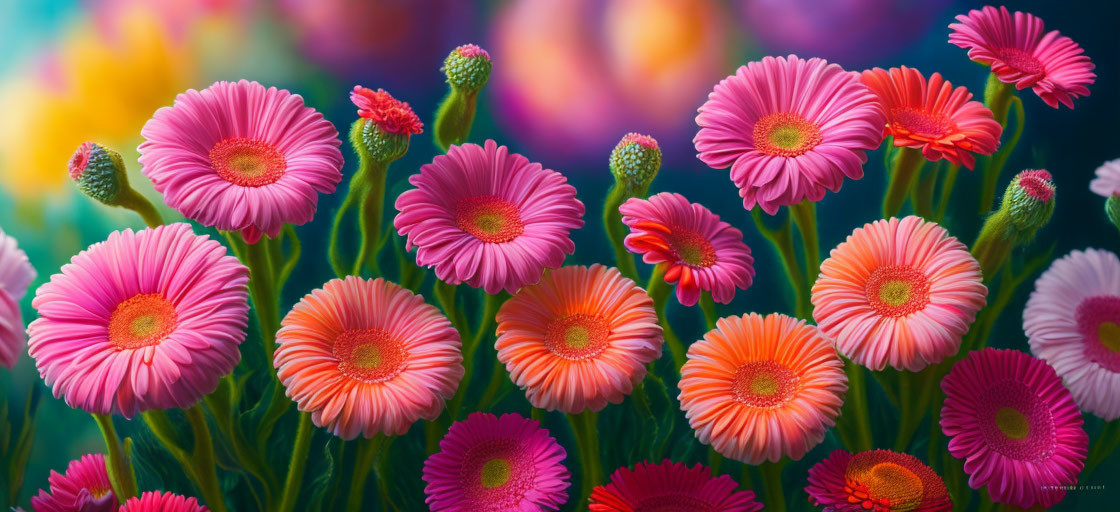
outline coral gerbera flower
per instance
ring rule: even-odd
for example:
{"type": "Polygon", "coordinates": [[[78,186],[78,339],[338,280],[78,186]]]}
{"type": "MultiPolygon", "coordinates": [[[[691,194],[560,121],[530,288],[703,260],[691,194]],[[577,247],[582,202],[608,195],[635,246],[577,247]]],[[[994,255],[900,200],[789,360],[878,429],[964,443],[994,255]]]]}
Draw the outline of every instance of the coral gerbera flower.
{"type": "Polygon", "coordinates": [[[993,117],[992,111],[979,102],[971,100],[972,94],[964,87],[954,87],[937,72],[928,79],[917,70],[903,66],[886,70],[878,68],[862,72],[862,81],[876,93],[887,116],[885,134],[891,136],[895,146],[920,149],[927,160],[936,161],[944,157],[949,162],[972,169],[976,163],[974,153],[988,155],[994,153],[998,148],[1002,127],[993,117]]]}
{"type": "Polygon", "coordinates": [[[488,413],[473,412],[466,420],[454,423],[440,443],[440,451],[429,457],[424,464],[423,475],[427,503],[433,512],[533,512],[558,509],[568,500],[569,473],[563,462],[566,456],[565,450],[539,423],[516,414],[505,414],[500,417],[488,413]]]}
{"type": "Polygon", "coordinates": [[[705,334],[704,339],[690,346],[679,384],[681,407],[700,441],[711,446],[722,455],[749,464],[758,464],[767,460],[775,463],[785,455],[796,461],[823,440],[826,430],[834,425],[847,389],[847,381],[842,362],[831,343],[823,338],[816,328],[798,319],[776,313],[765,316],[753,314],[718,319],[716,328],[705,334]]]}
{"type": "Polygon", "coordinates": [[[992,501],[1026,508],[1038,505],[1050,508],[1064,497],[1066,487],[1073,485],[1084,465],[1088,447],[1088,437],[1082,427],[1082,417],[1071,395],[1053,369],[1043,361],[1019,351],[987,348],[972,352],[964,359],[956,363],[940,385],[946,396],[941,412],[940,424],[945,435],[951,438],[948,447],[953,456],[964,460],[964,471],[970,475],[969,484],[974,490],[986,485],[992,501]]]}
{"type": "Polygon", "coordinates": [[[1090,94],[1087,86],[1094,83],[1096,76],[1092,71],[1095,66],[1077,43],[1055,31],[1045,32],[1043,20],[1031,14],[1017,11],[1012,14],[1006,7],[985,6],[980,10],[972,10],[966,15],[955,17],[960,22],[948,25],[953,31],[949,37],[949,42],[967,50],[970,59],[984,65],[990,65],[993,74],[1002,82],[1015,85],[1020,90],[1029,87],[1049,106],[1057,109],[1059,102],[1073,109],[1073,99],[1090,94]]]}
{"type": "Polygon", "coordinates": [[[755,500],[755,493],[749,490],[737,491],[738,484],[727,475],[713,478],[710,468],[697,464],[690,469],[683,463],[674,463],[666,458],[661,464],[645,462],[638,463],[633,470],[623,467],[615,471],[607,485],[596,487],[591,494],[589,508],[590,512],[634,512],[664,510],[685,510],[703,512],[755,512],[763,509],[763,505],[755,500]]]}
{"type": "Polygon", "coordinates": [[[964,245],[937,224],[914,216],[879,220],[856,229],[821,265],[820,274],[812,289],[813,316],[824,335],[834,340],[840,353],[857,363],[873,370],[881,370],[888,364],[894,368],[918,371],[957,352],[962,338],[986,301],[987,289],[983,284],[979,265],[964,245]]]}
{"type": "Polygon", "coordinates": [[[1120,396],[1116,392],[1120,387],[1120,260],[1115,253],[1089,248],[1084,251],[1075,251],[1056,261],[1038,280],[1023,313],[1023,325],[1033,353],[1053,367],[1082,409],[1109,421],[1120,418],[1120,396]]]}
{"type": "Polygon", "coordinates": [[[357,112],[361,118],[367,119],[375,123],[380,129],[389,133],[404,135],[416,135],[423,132],[423,124],[407,102],[399,101],[381,88],[376,91],[356,85],[350,95],[350,100],[359,108],[357,112]]]}
{"type": "Polygon", "coordinates": [[[193,233],[189,224],[179,223],[134,232],[130,229],[111,233],[106,241],[97,243],[77,255],[37,291],[32,304],[40,316],[28,326],[29,352],[46,384],[70,406],[98,414],[118,413],[127,418],[151,409],[187,408],[215,389],[220,378],[232,371],[240,359],[239,345],[244,340],[248,317],[247,289],[248,269],[214,240],[193,233]]]}
{"type": "Polygon", "coordinates": [[[37,275],[26,255],[19,247],[15,239],[7,235],[0,228],[0,364],[10,369],[14,367],[24,348],[27,339],[19,302],[26,293],[28,286],[37,275]]]}
{"type": "Polygon", "coordinates": [[[695,122],[701,127],[694,139],[699,159],[712,168],[731,168],[730,177],[738,188],[746,209],[751,210],[757,203],[766,213],[774,214],[780,206],[797,204],[803,200],[820,201],[827,191],[839,192],[844,178],[858,179],[863,176],[862,164],[866,161],[865,151],[877,148],[882,140],[883,113],[874,96],[859,81],[857,76],[819,58],[803,59],[791,55],[787,57],[767,57],[740,67],[736,73],[717,84],[700,110],[695,122]]]}
{"type": "Polygon", "coordinates": [[[51,470],[48,480],[50,493],[40,488],[39,494],[31,499],[31,505],[36,512],[116,512],[118,503],[113,493],[107,470],[105,457],[101,454],[86,454],[79,459],[70,462],[63,475],[51,470]]]}
{"type": "Polygon", "coordinates": [[[142,172],[153,181],[156,190],[163,194],[168,205],[201,224],[219,229],[240,231],[247,242],[254,243],[264,234],[276,238],[284,223],[303,224],[310,221],[315,213],[318,193],[332,193],[342,177],[340,170],[343,164],[337,130],[320,113],[305,105],[301,96],[282,90],[243,80],[239,82],[218,82],[201,91],[191,90],[177,96],[173,106],[159,109],[140,131],[145,140],[139,147],[142,172]]]}
{"type": "Polygon", "coordinates": [[[299,410],[312,413],[313,423],[344,439],[354,439],[360,434],[368,439],[379,433],[390,435],[404,434],[417,419],[435,420],[443,409],[445,400],[452,397],[463,375],[460,334],[441,312],[410,291],[380,278],[371,280],[349,275],[344,279],[333,279],[304,297],[286,316],[278,333],[274,363],[288,396],[297,402],[299,410]]]}
{"type": "Polygon", "coordinates": [[[558,268],[566,255],[575,252],[569,234],[583,225],[584,205],[576,199],[575,190],[563,175],[533,162],[488,139],[483,146],[469,144],[451,146],[446,155],[438,156],[408,180],[417,188],[404,192],[396,201],[397,215],[393,223],[400,234],[407,237],[407,248],[417,247],[416,262],[420,266],[434,267],[438,278],[450,284],[466,283],[494,295],[503,289],[513,294],[522,286],[537,283],[546,268],[558,268]]]}
{"type": "Polygon", "coordinates": [[[199,504],[196,498],[183,496],[159,491],[143,492],[140,496],[131,498],[122,505],[118,512],[210,512],[207,507],[199,504]]]}
{"type": "Polygon", "coordinates": [[[949,512],[952,508],[952,503],[942,479],[929,467],[911,455],[885,450],[874,450],[852,454],[844,450],[834,450],[829,457],[810,468],[808,474],[808,484],[805,489],[814,506],[826,507],[837,512],[863,512],[871,509],[877,512],[949,512]]]}
{"type": "Polygon", "coordinates": [[[750,248],[743,243],[742,233],[700,204],[691,203],[681,194],[661,193],[647,199],[631,198],[619,208],[623,223],[630,227],[631,233],[625,239],[626,249],[643,256],[643,261],[650,264],[666,264],[664,279],[667,283],[677,283],[676,293],[679,303],[688,306],[696,304],[702,290],[710,292],[715,302],[729,303],[734,296],[736,288],[747,289],[751,284],[755,273],[750,248]]]}
{"type": "Polygon", "coordinates": [[[1090,190],[1096,194],[1106,198],[1109,198],[1115,195],[1120,195],[1120,159],[1110,161],[1106,162],[1096,169],[1095,173],[1096,177],[1089,183],[1090,190]]]}
{"type": "Polygon", "coordinates": [[[646,364],[659,358],[663,342],[662,331],[651,299],[645,291],[614,268],[591,266],[569,266],[547,272],[537,284],[526,287],[502,305],[497,315],[497,356],[510,373],[513,381],[526,392],[528,400],[534,407],[576,414],[588,409],[599,411],[608,403],[620,403],[646,375],[646,364]]]}

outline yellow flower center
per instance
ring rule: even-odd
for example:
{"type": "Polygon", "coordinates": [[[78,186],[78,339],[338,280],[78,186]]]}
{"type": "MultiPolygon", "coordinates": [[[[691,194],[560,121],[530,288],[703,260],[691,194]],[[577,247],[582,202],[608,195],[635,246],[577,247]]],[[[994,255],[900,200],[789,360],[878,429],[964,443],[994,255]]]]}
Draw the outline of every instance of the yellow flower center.
{"type": "Polygon", "coordinates": [[[509,461],[503,458],[496,458],[488,460],[484,463],[480,472],[480,476],[483,487],[490,489],[504,485],[509,481],[512,474],[512,467],[509,461]]]}
{"type": "Polygon", "coordinates": [[[120,303],[111,314],[108,329],[110,343],[118,349],[136,349],[159,344],[173,331],[177,324],[177,315],[173,305],[156,292],[148,294],[138,294],[120,303]]]}
{"type": "Polygon", "coordinates": [[[998,429],[1006,436],[1011,439],[1018,440],[1026,438],[1030,432],[1030,427],[1029,422],[1025,415],[1013,408],[1007,407],[1002,407],[996,411],[995,423],[998,429]]]}
{"type": "Polygon", "coordinates": [[[1097,336],[1102,345],[1114,353],[1120,353],[1120,325],[1110,321],[1104,321],[1099,324],[1097,330],[1097,336]]]}

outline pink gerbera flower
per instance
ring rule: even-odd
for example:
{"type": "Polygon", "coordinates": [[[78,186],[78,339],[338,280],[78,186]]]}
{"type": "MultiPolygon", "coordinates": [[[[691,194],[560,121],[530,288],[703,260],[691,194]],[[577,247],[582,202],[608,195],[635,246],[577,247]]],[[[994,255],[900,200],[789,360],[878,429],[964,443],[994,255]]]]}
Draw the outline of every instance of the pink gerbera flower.
{"type": "Polygon", "coordinates": [[[417,247],[416,262],[420,266],[434,267],[438,278],[450,284],[466,283],[493,295],[503,290],[513,293],[523,286],[537,282],[546,268],[559,268],[567,254],[575,252],[569,234],[583,225],[584,205],[576,199],[575,190],[560,173],[544,168],[488,139],[483,146],[469,144],[451,146],[446,155],[438,156],[408,180],[417,188],[404,192],[396,201],[397,215],[393,223],[400,234],[407,237],[407,248],[417,247]]]}
{"type": "Polygon", "coordinates": [[[619,208],[623,223],[630,227],[631,232],[625,239],[626,249],[643,256],[643,261],[650,264],[665,264],[664,281],[677,284],[676,295],[681,304],[691,306],[697,303],[701,290],[710,292],[714,301],[726,304],[734,297],[736,288],[747,289],[751,284],[755,273],[750,249],[742,242],[742,233],[700,204],[691,203],[681,194],[661,193],[647,199],[631,198],[619,208]]]}
{"type": "Polygon", "coordinates": [[[1045,32],[1043,20],[1031,14],[1017,11],[1012,13],[1005,7],[984,6],[981,10],[972,10],[966,15],[955,17],[960,22],[948,25],[953,31],[949,37],[949,42],[967,50],[969,57],[980,64],[991,66],[992,73],[1002,82],[1015,85],[1020,90],[1029,87],[1049,106],[1057,108],[1059,102],[1073,109],[1073,99],[1090,94],[1087,86],[1094,83],[1096,76],[1092,71],[1095,67],[1078,44],[1056,31],[1045,32]]]}
{"type": "Polygon", "coordinates": [[[755,493],[749,490],[737,491],[738,484],[727,475],[714,478],[710,469],[698,463],[690,469],[683,463],[674,463],[667,459],[660,464],[638,463],[633,470],[621,467],[611,476],[610,483],[595,488],[591,494],[589,512],[619,512],[668,511],[684,510],[702,512],[755,512],[763,509],[763,504],[755,500],[755,493]]]}
{"type": "Polygon", "coordinates": [[[423,475],[427,503],[433,512],[535,512],[545,510],[556,510],[568,501],[566,490],[569,486],[569,472],[563,464],[566,454],[564,448],[536,421],[514,414],[506,414],[499,417],[488,413],[474,412],[466,420],[454,423],[440,443],[440,451],[429,457],[424,464],[423,475]]]}
{"type": "Polygon", "coordinates": [[[550,271],[537,284],[526,287],[504,303],[497,314],[497,357],[510,373],[513,382],[526,391],[527,398],[534,407],[577,415],[587,409],[599,411],[609,403],[620,403],[646,375],[646,365],[660,357],[663,341],[662,332],[652,300],[646,292],[614,268],[594,266],[569,266],[550,271]]]}
{"type": "Polygon", "coordinates": [[[1112,195],[1120,195],[1120,159],[1110,161],[1106,162],[1095,170],[1096,177],[1089,183],[1090,190],[1096,194],[1109,199],[1112,195]]]}
{"type": "Polygon", "coordinates": [[[116,512],[118,503],[113,493],[107,470],[105,457],[101,454],[85,454],[80,459],[69,462],[64,475],[51,470],[48,480],[50,492],[40,489],[39,494],[31,499],[31,505],[36,512],[116,512]]]}
{"type": "Polygon", "coordinates": [[[929,467],[911,455],[885,450],[874,450],[852,454],[844,450],[835,450],[827,458],[809,469],[806,491],[813,505],[837,512],[946,512],[952,511],[952,502],[942,479],[929,467]]]}
{"type": "Polygon", "coordinates": [[[15,239],[7,235],[0,228],[0,364],[10,369],[14,367],[24,348],[27,339],[19,303],[36,274],[26,255],[19,247],[15,239]]]}
{"type": "Polygon", "coordinates": [[[939,225],[914,216],[880,220],[857,229],[822,263],[819,276],[812,289],[813,316],[824,335],[834,340],[839,351],[853,361],[873,370],[881,370],[888,364],[894,368],[918,371],[957,352],[963,335],[967,332],[977,313],[986,303],[987,288],[983,285],[979,266],[966,247],[939,225]]]}
{"type": "Polygon", "coordinates": [[[199,504],[196,498],[183,496],[159,491],[145,492],[138,497],[131,498],[122,505],[118,512],[210,512],[207,507],[199,504]]]}
{"type": "Polygon", "coordinates": [[[420,418],[434,421],[443,409],[445,400],[452,397],[463,375],[460,334],[441,312],[410,291],[380,278],[371,280],[349,275],[344,279],[333,279],[304,297],[286,316],[278,333],[274,362],[279,378],[301,411],[310,412],[315,424],[344,439],[354,439],[360,434],[368,439],[379,433],[394,435],[404,434],[420,418]]]}
{"type": "Polygon", "coordinates": [[[178,223],[134,232],[130,229],[111,233],[106,241],[94,244],[74,258],[38,290],[32,304],[40,316],[29,325],[29,352],[45,382],[70,406],[98,414],[118,413],[128,418],[150,409],[187,408],[215,389],[220,378],[229,373],[240,360],[239,345],[243,341],[248,318],[247,288],[248,270],[219,243],[193,233],[189,224],[178,223]]]}
{"type": "Polygon", "coordinates": [[[1019,351],[987,348],[972,352],[964,359],[956,363],[940,385],[946,396],[941,413],[940,424],[945,435],[951,438],[948,447],[953,456],[964,460],[964,471],[970,475],[969,484],[974,490],[986,485],[992,501],[1026,508],[1038,505],[1049,509],[1064,497],[1066,487],[1075,484],[1086,459],[1088,442],[1081,415],[1071,395],[1053,369],[1043,361],[1019,351]]]}
{"type": "Polygon", "coordinates": [[[715,169],[731,168],[730,175],[749,211],[757,204],[767,213],[774,214],[780,206],[797,204],[803,200],[820,201],[827,191],[839,192],[844,178],[858,179],[863,176],[862,164],[866,161],[865,151],[877,148],[882,140],[883,112],[873,94],[859,82],[858,76],[820,58],[804,59],[791,55],[787,57],[768,57],[739,68],[736,74],[721,81],[700,108],[696,121],[701,128],[694,139],[699,159],[715,169]]]}
{"type": "Polygon", "coordinates": [[[376,91],[360,86],[355,86],[350,95],[350,99],[358,109],[359,117],[373,121],[380,129],[389,133],[404,135],[415,135],[423,132],[423,124],[407,102],[399,101],[381,88],[376,91]]]}
{"type": "Polygon", "coordinates": [[[1038,280],[1023,313],[1023,325],[1033,353],[1051,365],[1061,377],[1081,408],[1110,422],[1120,416],[1120,358],[1120,260],[1115,253],[1089,248],[1084,251],[1075,251],[1056,261],[1038,280]]]}
{"type": "Polygon", "coordinates": [[[303,224],[311,220],[315,212],[319,193],[332,193],[341,179],[342,158],[337,130],[315,110],[305,105],[301,96],[282,90],[243,80],[239,82],[219,82],[201,91],[191,90],[177,96],[174,106],[159,109],[140,131],[145,140],[139,147],[142,172],[152,180],[157,191],[163,194],[168,205],[201,224],[223,230],[239,230],[247,242],[254,243],[264,234],[276,238],[284,223],[303,224]]]}

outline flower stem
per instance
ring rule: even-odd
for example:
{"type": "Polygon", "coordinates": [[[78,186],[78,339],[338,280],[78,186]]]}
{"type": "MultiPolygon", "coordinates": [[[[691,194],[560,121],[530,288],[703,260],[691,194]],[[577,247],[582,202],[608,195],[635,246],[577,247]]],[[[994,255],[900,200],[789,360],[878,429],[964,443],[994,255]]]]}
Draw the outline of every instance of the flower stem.
{"type": "Polygon", "coordinates": [[[939,194],[939,201],[934,220],[939,223],[943,221],[947,212],[949,202],[960,167],[959,165],[953,163],[943,175],[939,194]]]}
{"type": "Polygon", "coordinates": [[[871,450],[873,445],[868,405],[866,375],[865,368],[851,361],[847,361],[845,367],[848,378],[849,388],[841,415],[840,421],[855,429],[855,438],[851,440],[855,446],[847,446],[849,451],[856,452],[871,450]]]}
{"type": "Polygon", "coordinates": [[[1008,260],[1011,252],[1014,247],[1014,242],[1007,237],[1011,221],[1007,212],[1002,208],[992,213],[985,221],[976,241],[973,245],[971,252],[980,264],[983,280],[987,283],[993,278],[1008,260]]]}
{"type": "Polygon", "coordinates": [[[351,178],[348,193],[339,208],[335,213],[331,230],[328,252],[329,260],[336,277],[341,278],[347,275],[346,270],[346,265],[342,257],[339,245],[339,236],[341,225],[348,211],[354,206],[358,199],[362,194],[361,190],[363,186],[358,174],[351,178]]]}
{"type": "Polygon", "coordinates": [[[577,414],[567,414],[568,419],[572,427],[574,436],[579,448],[582,478],[582,486],[580,494],[580,503],[575,510],[586,510],[590,495],[593,489],[602,483],[603,476],[599,454],[599,450],[597,426],[597,413],[590,410],[577,414]]]}
{"type": "Polygon", "coordinates": [[[275,335],[279,328],[279,315],[276,296],[274,288],[273,269],[266,243],[262,240],[257,243],[246,245],[246,264],[250,270],[250,293],[257,315],[263,344],[267,357],[271,361],[275,346],[275,335]]]}
{"type": "Polygon", "coordinates": [[[702,292],[700,299],[699,304],[705,320],[705,325],[708,330],[712,330],[716,328],[716,323],[719,317],[713,298],[709,292],[702,292]]]}
{"type": "Polygon", "coordinates": [[[1025,118],[1025,114],[1021,101],[1016,94],[1013,86],[1001,82],[993,72],[989,77],[985,91],[985,103],[993,112],[994,118],[1006,130],[1010,108],[1014,105],[1016,116],[1016,129],[1006,143],[1002,144],[997,152],[989,158],[983,178],[978,214],[983,215],[991,209],[995,200],[997,184],[1004,165],[1017,144],[1023,130],[1025,118]]]}
{"type": "Polygon", "coordinates": [[[449,406],[449,411],[452,422],[457,419],[463,401],[472,379],[478,354],[477,353],[482,340],[488,332],[493,323],[497,309],[508,296],[503,291],[498,294],[486,294],[480,324],[474,334],[464,342],[463,350],[464,362],[464,374],[459,387],[449,406]]]}
{"type": "Polygon", "coordinates": [[[122,191],[116,205],[124,208],[132,210],[141,216],[145,223],[150,229],[164,224],[161,216],[150,201],[127,185],[122,191]]]}
{"type": "Polygon", "coordinates": [[[375,458],[386,439],[383,435],[378,435],[369,439],[358,439],[354,468],[346,508],[346,512],[359,512],[362,508],[362,504],[365,488],[365,484],[369,473],[373,468],[375,458]]]}
{"type": "Polygon", "coordinates": [[[768,240],[778,253],[786,273],[789,283],[793,286],[794,296],[794,308],[797,315],[803,318],[810,313],[805,305],[809,302],[805,294],[807,288],[800,265],[795,254],[792,233],[792,216],[787,216],[784,220],[783,225],[777,229],[772,229],[766,226],[760,209],[756,208],[751,211],[756,226],[762,235],[768,240]]]}
{"type": "Polygon", "coordinates": [[[451,144],[461,144],[467,140],[474,120],[477,102],[478,91],[466,93],[453,88],[446,98],[445,97],[438,110],[433,133],[437,146],[446,152],[451,144]]]}
{"type": "Polygon", "coordinates": [[[628,231],[627,227],[622,223],[622,217],[619,207],[627,200],[633,197],[622,184],[615,183],[610,190],[604,204],[603,217],[604,228],[615,253],[616,264],[623,276],[627,277],[637,282],[639,278],[634,256],[625,248],[624,241],[628,231]]]}
{"type": "Polygon", "coordinates": [[[664,274],[666,270],[666,264],[659,264],[655,268],[647,286],[647,292],[654,302],[654,308],[658,315],[663,331],[663,335],[666,343],[669,347],[675,368],[679,371],[686,361],[686,348],[670,326],[666,313],[668,298],[672,293],[672,289],[664,280],[664,274]]]}
{"type": "Polygon", "coordinates": [[[770,510],[782,511],[786,510],[785,496],[782,484],[781,477],[782,470],[785,464],[784,460],[777,462],[764,462],[758,466],[762,476],[766,508],[770,510]]]}
{"type": "Polygon", "coordinates": [[[289,512],[294,510],[300,489],[313,435],[313,431],[310,413],[301,412],[295,441],[291,456],[287,475],[279,508],[279,512],[289,512]]]}
{"type": "Polygon", "coordinates": [[[216,462],[211,438],[208,425],[201,405],[196,404],[184,411],[192,430],[194,443],[191,455],[193,470],[199,487],[208,507],[214,512],[223,512],[227,510],[216,472],[216,462]]]}
{"type": "Polygon", "coordinates": [[[138,487],[136,481],[136,477],[131,464],[131,439],[126,438],[123,443],[118,438],[114,427],[111,415],[103,414],[92,414],[102,433],[107,449],[107,462],[109,477],[114,494],[120,503],[138,495],[138,487]]]}
{"type": "Polygon", "coordinates": [[[895,158],[894,167],[889,180],[888,189],[883,202],[883,217],[888,218],[897,216],[906,200],[909,196],[922,167],[926,159],[919,150],[907,147],[899,148],[895,158]]]}
{"type": "Polygon", "coordinates": [[[816,204],[808,200],[789,207],[791,217],[798,230],[802,243],[805,268],[805,275],[804,289],[801,295],[802,302],[798,304],[798,314],[799,318],[807,319],[811,317],[813,307],[810,299],[812,287],[818,275],[821,261],[820,257],[819,240],[817,225],[816,204]]]}
{"type": "Polygon", "coordinates": [[[387,163],[377,162],[369,158],[360,152],[362,162],[359,174],[364,176],[359,211],[359,225],[361,236],[361,242],[357,259],[355,261],[351,274],[359,276],[363,265],[369,268],[374,276],[381,276],[378,258],[384,209],[384,199],[388,168],[387,163]]]}
{"type": "Polygon", "coordinates": [[[1081,479],[1083,482],[1087,480],[1089,476],[1101,462],[1114,452],[1120,443],[1120,420],[1113,420],[1106,423],[1092,445],[1085,465],[1084,470],[1081,474],[1081,479]]]}

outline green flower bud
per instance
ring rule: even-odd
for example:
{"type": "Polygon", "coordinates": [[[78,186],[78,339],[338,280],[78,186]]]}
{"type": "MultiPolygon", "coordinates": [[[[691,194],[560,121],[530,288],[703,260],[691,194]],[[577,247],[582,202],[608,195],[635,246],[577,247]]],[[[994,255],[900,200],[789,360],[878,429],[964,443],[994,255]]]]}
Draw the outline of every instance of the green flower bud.
{"type": "Polygon", "coordinates": [[[409,133],[396,133],[387,131],[374,122],[360,118],[354,125],[351,132],[351,141],[357,151],[362,152],[374,162],[387,163],[397,160],[405,154],[409,147],[410,137],[409,133]]]}
{"type": "Polygon", "coordinates": [[[125,165],[120,154],[96,143],[86,142],[79,146],[71,158],[68,165],[70,176],[84,194],[108,205],[115,205],[119,203],[123,191],[129,189],[125,165]]]}
{"type": "Polygon", "coordinates": [[[610,169],[615,178],[617,183],[622,184],[628,191],[635,192],[647,190],[660,169],[662,156],[656,140],[649,136],[636,133],[628,133],[621,140],[611,153],[609,164],[610,169]]]}
{"type": "Polygon", "coordinates": [[[1120,194],[1113,194],[1105,201],[1105,212],[1111,222],[1120,230],[1120,194]]]}
{"type": "Polygon", "coordinates": [[[468,44],[457,47],[448,55],[441,70],[445,73],[449,85],[454,89],[467,93],[477,92],[488,82],[492,67],[490,56],[487,51],[474,44],[468,44]]]}
{"type": "Polygon", "coordinates": [[[1041,227],[1047,224],[1054,211],[1056,189],[1050,173],[1044,170],[1025,170],[1017,175],[1011,182],[1004,195],[1001,208],[1007,211],[1011,229],[1010,238],[1017,245],[1029,242],[1041,227]]]}

